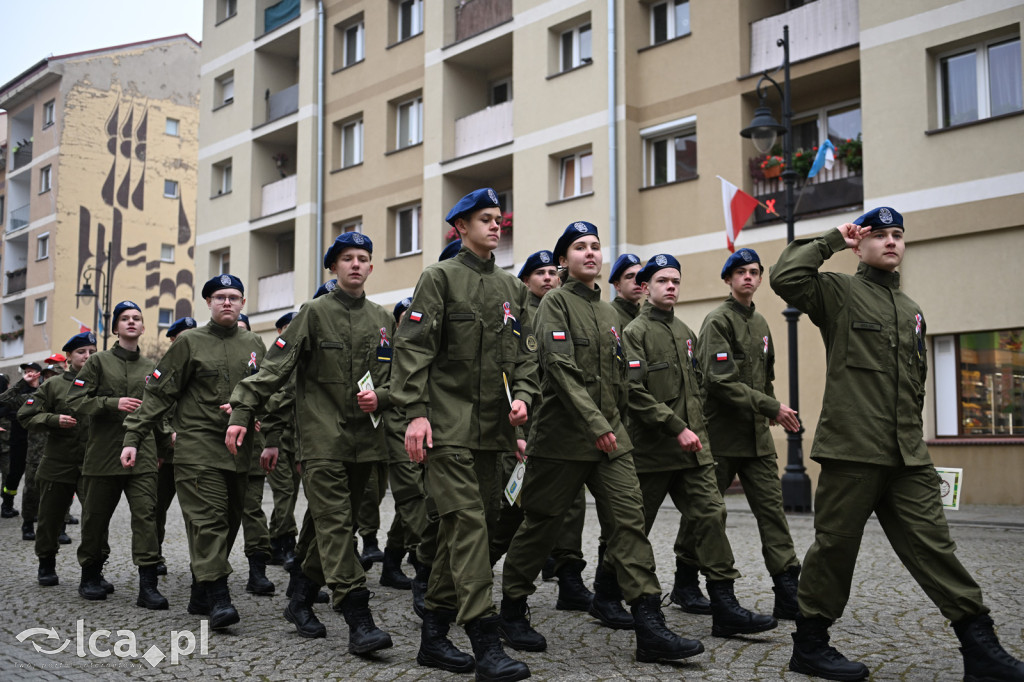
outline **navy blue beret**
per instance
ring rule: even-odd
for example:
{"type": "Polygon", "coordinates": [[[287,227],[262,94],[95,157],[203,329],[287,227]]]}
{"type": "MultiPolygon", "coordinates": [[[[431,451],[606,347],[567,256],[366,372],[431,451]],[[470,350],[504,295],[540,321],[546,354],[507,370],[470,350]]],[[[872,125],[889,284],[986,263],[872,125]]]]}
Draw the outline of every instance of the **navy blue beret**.
{"type": "Polygon", "coordinates": [[[74,335],[66,342],[62,348],[62,352],[69,353],[79,348],[90,345],[95,346],[97,342],[95,334],[91,331],[87,331],[74,335]]]}
{"type": "Polygon", "coordinates": [[[250,325],[248,316],[245,314],[239,314],[238,321],[244,325],[247,330],[251,331],[251,327],[250,325]]]}
{"type": "Polygon", "coordinates": [[[290,323],[294,317],[296,313],[294,312],[289,312],[279,317],[275,324],[276,329],[280,329],[284,327],[290,323]]]}
{"type": "Polygon", "coordinates": [[[541,250],[530,255],[525,262],[518,275],[519,280],[532,274],[536,270],[544,267],[555,266],[554,256],[551,251],[541,250]]]}
{"type": "Polygon", "coordinates": [[[640,284],[647,282],[653,277],[655,273],[662,269],[671,268],[681,272],[681,267],[678,260],[670,254],[657,254],[651,258],[643,268],[636,274],[636,282],[640,284]]]}
{"type": "Polygon", "coordinates": [[[171,338],[175,337],[183,332],[187,330],[196,328],[198,325],[194,318],[186,316],[174,321],[167,330],[166,337],[171,338]]]}
{"type": "Polygon", "coordinates": [[[589,235],[598,236],[598,232],[596,226],[591,223],[584,221],[577,221],[570,224],[559,238],[553,251],[553,255],[557,264],[560,257],[564,257],[570,245],[579,238],[589,235]]]}
{"type": "Polygon", "coordinates": [[[853,221],[854,224],[869,227],[873,230],[894,227],[898,227],[904,230],[903,218],[901,214],[894,209],[887,207],[880,207],[865,213],[853,221]]]}
{"type": "Polygon", "coordinates": [[[396,323],[400,320],[401,315],[410,307],[412,302],[410,297],[406,297],[399,301],[395,306],[393,312],[396,323]]]}
{"type": "Polygon", "coordinates": [[[207,281],[203,286],[201,294],[204,299],[210,298],[216,292],[223,289],[235,289],[244,295],[244,288],[240,279],[230,274],[225,273],[216,276],[207,281]]]}
{"type": "Polygon", "coordinates": [[[125,300],[115,305],[112,315],[113,325],[116,327],[118,321],[121,314],[127,310],[133,309],[142,312],[139,305],[129,300],[125,300]]]}
{"type": "Polygon", "coordinates": [[[325,254],[324,259],[324,268],[328,270],[337,259],[342,250],[346,248],[356,248],[363,249],[372,254],[373,250],[372,240],[367,236],[361,233],[352,231],[340,234],[325,254]]]}
{"type": "Polygon", "coordinates": [[[633,266],[641,263],[639,257],[631,253],[625,253],[618,257],[612,267],[609,278],[609,283],[614,283],[620,278],[623,272],[633,266]]]}
{"type": "Polygon", "coordinates": [[[331,292],[337,288],[337,279],[332,279],[327,282],[321,285],[317,290],[314,295],[314,299],[327,294],[331,292]]]}
{"type": "Polygon", "coordinates": [[[462,243],[461,239],[456,239],[456,240],[448,244],[442,251],[438,259],[439,262],[452,258],[459,253],[462,247],[462,243]]]}
{"type": "Polygon", "coordinates": [[[469,193],[461,198],[451,209],[445,219],[447,223],[454,226],[456,218],[463,217],[483,208],[500,207],[497,193],[492,188],[482,188],[469,193]]]}
{"type": "Polygon", "coordinates": [[[757,263],[763,267],[758,255],[753,249],[746,248],[742,248],[729,256],[724,265],[721,272],[721,278],[724,280],[735,268],[753,263],[757,263]]]}

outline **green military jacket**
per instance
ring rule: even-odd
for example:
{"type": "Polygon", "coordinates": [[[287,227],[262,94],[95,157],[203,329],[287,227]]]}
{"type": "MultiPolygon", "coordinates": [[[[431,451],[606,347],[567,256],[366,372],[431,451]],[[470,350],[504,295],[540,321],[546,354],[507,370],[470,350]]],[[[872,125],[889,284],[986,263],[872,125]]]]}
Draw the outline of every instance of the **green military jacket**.
{"type": "MultiPolygon", "coordinates": [[[[67,395],[67,405],[73,411],[90,417],[89,435],[82,473],[88,476],[100,476],[153,473],[157,471],[157,436],[151,435],[139,440],[137,460],[132,468],[126,469],[121,466],[120,458],[128,413],[118,410],[119,399],[125,397],[141,399],[155,364],[137,351],[127,351],[116,342],[110,350],[98,352],[90,357],[72,383],[67,395]]],[[[157,434],[161,451],[170,450],[170,434],[162,430],[157,434]]]]}
{"type": "Polygon", "coordinates": [[[77,373],[69,370],[44,382],[18,412],[18,419],[28,431],[47,434],[45,451],[36,473],[37,479],[63,483],[76,483],[80,477],[89,433],[89,418],[74,411],[67,405],[67,396],[77,373]],[[75,417],[77,424],[70,428],[60,428],[59,421],[61,415],[75,417]]]}
{"type": "Polygon", "coordinates": [[[629,371],[629,432],[634,448],[634,462],[638,473],[684,469],[714,463],[705,422],[700,378],[695,354],[696,336],[687,325],[675,317],[674,310],[664,311],[647,302],[643,305],[637,318],[625,328],[623,339],[629,371]],[[699,452],[684,452],[677,441],[678,434],[688,428],[701,440],[702,448],[699,452]]]}
{"type": "Polygon", "coordinates": [[[920,307],[899,289],[899,274],[860,264],[855,275],[818,272],[824,261],[847,246],[840,232],[836,228],[816,238],[795,240],[787,247],[771,270],[771,286],[785,301],[806,313],[819,329],[825,344],[827,368],[825,390],[811,455],[814,460],[835,459],[885,465],[927,465],[932,463],[923,438],[923,410],[927,369],[924,318],[920,307]]]}
{"type": "Polygon", "coordinates": [[[494,265],[494,256],[484,262],[465,246],[454,258],[429,265],[420,276],[407,315],[396,336],[392,400],[404,411],[407,419],[429,417],[434,446],[451,446],[493,451],[515,451],[517,431],[509,423],[510,400],[522,400],[529,410],[539,392],[536,352],[528,290],[522,282],[494,265]],[[508,379],[508,395],[502,374],[508,379]]]}
{"type": "Polygon", "coordinates": [[[265,346],[259,336],[235,325],[224,327],[211,321],[178,337],[159,362],[147,386],[142,406],[126,420],[127,433],[123,438],[124,447],[138,447],[150,431],[164,423],[168,416],[178,429],[176,438],[174,466],[194,465],[243,473],[249,470],[254,444],[252,423],[236,457],[226,449],[224,441],[229,417],[220,407],[227,404],[233,389],[243,378],[257,372],[265,354],[265,346]]]}
{"type": "Polygon", "coordinates": [[[374,429],[370,415],[358,408],[357,397],[359,380],[369,371],[378,400],[378,416],[390,407],[389,390],[391,383],[393,316],[382,307],[366,299],[365,295],[355,299],[340,288],[304,304],[282,335],[271,346],[260,372],[240,383],[231,395],[231,425],[244,425],[269,402],[294,372],[296,379],[294,398],[299,461],[328,459],[349,462],[365,462],[387,460],[383,424],[374,429]]]}
{"type": "Polygon", "coordinates": [[[614,307],[601,299],[600,286],[592,289],[570,276],[560,288],[549,291],[542,300],[537,312],[536,326],[541,348],[541,361],[543,369],[541,400],[536,412],[531,439],[528,444],[527,455],[542,458],[582,461],[598,461],[605,457],[614,458],[631,452],[633,448],[623,421],[628,404],[628,383],[625,360],[618,331],[619,317],[614,307]],[[596,446],[597,438],[612,431],[617,439],[617,449],[611,454],[602,453],[596,446]]]}
{"type": "Polygon", "coordinates": [[[748,308],[730,297],[704,319],[696,346],[696,356],[702,371],[706,395],[705,409],[710,437],[715,446],[715,456],[747,457],[774,455],[776,451],[769,421],[778,415],[780,403],[775,397],[773,388],[775,351],[767,321],[752,305],[748,308]]]}
{"type": "Polygon", "coordinates": [[[612,303],[619,318],[619,322],[616,329],[621,334],[625,327],[636,318],[640,311],[641,307],[639,304],[632,303],[620,296],[616,296],[613,300],[612,303]]]}

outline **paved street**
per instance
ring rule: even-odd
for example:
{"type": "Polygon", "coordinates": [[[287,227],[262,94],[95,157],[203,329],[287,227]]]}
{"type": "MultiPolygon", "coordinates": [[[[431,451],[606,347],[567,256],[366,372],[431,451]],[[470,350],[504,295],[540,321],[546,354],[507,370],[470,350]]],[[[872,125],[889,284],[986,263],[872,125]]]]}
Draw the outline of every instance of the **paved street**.
{"type": "MultiPolygon", "coordinates": [[[[119,678],[125,676],[156,680],[209,678],[285,680],[323,679],[448,680],[454,676],[415,665],[420,623],[410,609],[410,593],[379,586],[379,565],[370,570],[369,587],[377,594],[371,603],[378,623],[390,632],[396,645],[372,661],[347,654],[347,629],[340,615],[318,605],[318,614],[329,630],[327,639],[303,640],[282,617],[286,574],[278,567],[268,567],[268,576],[278,584],[277,597],[255,597],[244,592],[247,567],[238,539],[232,561],[235,571],[229,582],[242,621],[225,633],[209,633],[208,648],[172,659],[172,632],[178,634],[178,650],[187,649],[189,630],[201,639],[200,619],[186,613],[189,585],[187,547],[177,504],[170,510],[165,548],[170,574],[160,580],[160,589],[170,601],[170,610],[155,612],[136,607],[137,573],[130,559],[127,505],[123,500],[111,530],[112,555],[104,574],[117,588],[105,602],[86,602],[77,595],[79,570],[75,555],[80,527],[68,527],[76,544],[63,547],[56,563],[61,585],[49,588],[37,586],[33,543],[20,540],[20,518],[0,520],[0,542],[4,548],[0,592],[5,614],[0,621],[0,680],[119,678]],[[54,637],[36,633],[19,643],[17,636],[28,628],[55,629],[54,637]],[[148,652],[167,656],[154,666],[141,657],[148,652]],[[60,653],[49,655],[36,650],[56,650],[69,641],[60,653]],[[137,653],[129,651],[130,637],[135,636],[137,653]]],[[[668,624],[681,634],[703,640],[707,652],[686,662],[668,665],[636,664],[633,659],[633,633],[604,629],[584,614],[554,610],[556,584],[543,582],[531,602],[534,626],[548,638],[548,652],[518,654],[538,680],[684,679],[689,680],[808,680],[787,670],[793,624],[784,621],[777,630],[749,638],[719,639],[710,636],[710,618],[683,614],[677,607],[666,607],[668,624]]],[[[869,665],[875,680],[961,680],[962,666],[954,633],[899,563],[874,520],[868,525],[847,615],[833,628],[833,642],[842,652],[869,665]]],[[[981,583],[1004,645],[1019,658],[1024,652],[1024,508],[977,507],[949,513],[961,559],[981,583]]],[[[742,604],[769,613],[772,606],[771,579],[764,573],[755,524],[742,498],[728,497],[730,537],[744,578],[736,586],[742,604]]],[[[678,519],[676,510],[665,507],[652,534],[663,590],[670,590],[674,565],[671,549],[678,519]]],[[[799,554],[805,553],[813,535],[812,518],[798,514],[790,519],[799,554]]],[[[597,529],[595,509],[589,506],[585,547],[589,559],[596,557],[597,529]]],[[[388,497],[382,508],[383,526],[389,525],[393,505],[388,497]]],[[[471,650],[462,630],[452,637],[460,648],[471,650]]],[[[583,573],[588,582],[593,580],[593,563],[583,573]]],[[[266,511],[270,511],[269,488],[264,497],[266,511]]]]}

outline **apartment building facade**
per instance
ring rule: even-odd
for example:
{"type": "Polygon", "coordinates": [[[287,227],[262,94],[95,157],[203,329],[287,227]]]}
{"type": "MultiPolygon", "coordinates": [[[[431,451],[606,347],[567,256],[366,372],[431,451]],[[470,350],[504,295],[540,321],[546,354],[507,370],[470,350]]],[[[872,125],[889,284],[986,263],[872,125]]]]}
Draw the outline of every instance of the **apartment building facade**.
{"type": "MultiPolygon", "coordinates": [[[[727,252],[719,175],[780,210],[783,185],[769,159],[738,134],[753,118],[760,74],[768,70],[781,82],[783,26],[789,26],[794,148],[800,150],[796,235],[814,235],[880,204],[894,205],[908,220],[905,287],[929,314],[928,335],[934,370],[925,410],[936,463],[965,467],[965,502],[1024,503],[1012,474],[1024,474],[1021,272],[1009,260],[1021,251],[1024,160],[1000,149],[1022,131],[1020,33],[1024,4],[1019,0],[912,0],[894,5],[876,0],[746,0],[739,2],[668,0],[357,0],[236,3],[208,0],[204,28],[197,279],[204,279],[226,263],[256,292],[249,305],[257,330],[268,331],[278,315],[301,304],[328,275],[319,263],[325,246],[342,230],[360,230],[375,240],[374,271],[367,285],[370,297],[386,305],[410,294],[423,267],[434,261],[450,235],[442,216],[458,197],[480,185],[496,188],[508,216],[497,263],[515,273],[529,253],[551,247],[565,225],[582,217],[600,226],[609,264],[618,253],[674,253],[683,265],[683,290],[677,313],[693,327],[728,294],[718,275],[727,252]],[[839,149],[835,167],[807,181],[808,156],[828,139],[839,149]],[[217,164],[232,156],[235,211],[217,193],[217,164]],[[296,188],[286,207],[267,213],[267,188],[286,181],[296,188]],[[297,86],[292,112],[266,123],[275,94],[297,86]],[[1016,293],[1016,306],[981,283],[975,263],[1005,275],[995,289],[1016,293]],[[237,95],[232,103],[207,99],[228,76],[237,95]],[[287,53],[293,68],[258,68],[287,53]],[[296,164],[276,171],[271,162],[281,152],[296,164]]],[[[817,330],[804,318],[799,323],[801,394],[807,454],[820,405],[824,358],[817,330]]],[[[785,223],[759,209],[738,240],[772,264],[785,244],[785,223]]],[[[773,326],[779,347],[776,392],[786,400],[783,305],[765,285],[756,301],[773,326]]],[[[840,254],[826,267],[852,271],[853,254],[840,254]]],[[[769,85],[767,103],[781,119],[780,96],[769,85]]]]}
{"type": "Polygon", "coordinates": [[[7,135],[0,199],[3,233],[2,269],[4,274],[0,313],[0,371],[17,378],[19,363],[44,360],[84,327],[97,331],[101,347],[116,340],[102,324],[118,301],[131,298],[142,306],[148,331],[142,347],[156,356],[160,351],[159,332],[179,316],[192,314],[195,211],[199,44],[183,35],[43,59],[0,87],[0,108],[6,109],[7,135]],[[82,290],[95,292],[93,297],[75,295],[82,290]]]}

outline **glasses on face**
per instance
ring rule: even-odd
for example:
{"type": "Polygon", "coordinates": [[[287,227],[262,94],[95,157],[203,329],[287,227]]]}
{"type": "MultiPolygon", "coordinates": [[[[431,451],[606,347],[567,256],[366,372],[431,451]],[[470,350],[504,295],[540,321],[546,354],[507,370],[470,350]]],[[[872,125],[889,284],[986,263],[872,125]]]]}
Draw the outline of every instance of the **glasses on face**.
{"type": "Polygon", "coordinates": [[[230,295],[215,295],[211,297],[212,302],[219,304],[229,303],[233,305],[239,304],[242,301],[242,297],[238,296],[230,295]]]}

